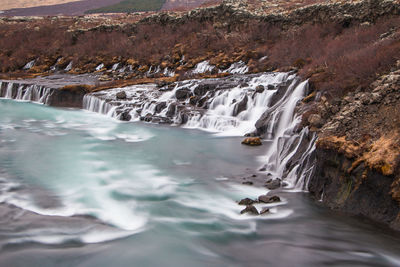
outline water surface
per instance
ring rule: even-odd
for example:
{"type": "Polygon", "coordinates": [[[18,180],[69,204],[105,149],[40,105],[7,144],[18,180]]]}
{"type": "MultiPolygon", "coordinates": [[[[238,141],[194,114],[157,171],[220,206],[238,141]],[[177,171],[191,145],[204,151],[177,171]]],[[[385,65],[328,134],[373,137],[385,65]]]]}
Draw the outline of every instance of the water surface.
{"type": "Polygon", "coordinates": [[[0,100],[0,266],[247,266],[273,265],[282,266],[320,266],[324,265],[351,266],[399,266],[400,237],[386,228],[320,208],[303,193],[280,192],[283,200],[280,204],[270,204],[271,214],[255,217],[240,214],[241,207],[235,203],[243,197],[256,197],[267,192],[266,189],[242,185],[234,178],[257,168],[263,163],[258,160],[265,152],[265,147],[249,148],[240,145],[240,138],[220,137],[201,131],[136,123],[124,123],[90,112],[60,109],[9,100],[0,100]]]}

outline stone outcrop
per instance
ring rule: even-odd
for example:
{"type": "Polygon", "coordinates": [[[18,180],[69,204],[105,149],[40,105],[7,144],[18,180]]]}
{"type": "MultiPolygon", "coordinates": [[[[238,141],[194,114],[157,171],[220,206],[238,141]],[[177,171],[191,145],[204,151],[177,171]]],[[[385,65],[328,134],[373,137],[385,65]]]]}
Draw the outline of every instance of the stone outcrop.
{"type": "Polygon", "coordinates": [[[11,81],[1,81],[0,92],[0,97],[3,97],[12,99],[25,100],[37,102],[56,107],[82,108],[83,100],[84,95],[89,92],[91,86],[87,85],[70,85],[59,88],[55,87],[50,87],[47,85],[30,84],[30,83],[11,81]]]}
{"type": "MultiPolygon", "coordinates": [[[[323,98],[318,106],[319,114],[324,121],[323,127],[314,123],[314,130],[318,132],[319,139],[317,143],[317,162],[315,174],[310,181],[309,188],[311,194],[331,208],[338,209],[354,214],[362,215],[387,224],[396,229],[400,229],[400,91],[400,69],[378,78],[366,91],[360,91],[349,93],[343,99],[327,101],[323,98]]],[[[315,119],[310,119],[311,123],[315,119]]]]}
{"type": "Polygon", "coordinates": [[[88,93],[90,87],[86,85],[73,85],[71,86],[67,86],[53,90],[52,91],[47,100],[46,104],[56,107],[63,107],[82,108],[84,95],[88,93]]]}

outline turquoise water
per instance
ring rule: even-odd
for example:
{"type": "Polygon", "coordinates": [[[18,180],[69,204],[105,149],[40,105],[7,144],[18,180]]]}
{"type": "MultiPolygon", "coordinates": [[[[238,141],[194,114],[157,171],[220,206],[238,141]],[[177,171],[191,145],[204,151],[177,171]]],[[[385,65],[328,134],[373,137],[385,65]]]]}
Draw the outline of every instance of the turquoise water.
{"type": "Polygon", "coordinates": [[[0,266],[129,266],[256,266],[270,264],[282,266],[344,265],[399,266],[400,236],[380,226],[328,211],[317,206],[303,193],[281,193],[283,201],[277,204],[270,204],[271,214],[255,217],[240,214],[241,207],[235,202],[245,197],[255,197],[266,193],[267,189],[242,185],[237,177],[247,175],[263,164],[258,159],[266,152],[264,147],[250,148],[240,145],[241,138],[215,136],[201,131],[136,123],[125,123],[93,113],[77,110],[57,109],[29,103],[0,99],[0,266]]]}

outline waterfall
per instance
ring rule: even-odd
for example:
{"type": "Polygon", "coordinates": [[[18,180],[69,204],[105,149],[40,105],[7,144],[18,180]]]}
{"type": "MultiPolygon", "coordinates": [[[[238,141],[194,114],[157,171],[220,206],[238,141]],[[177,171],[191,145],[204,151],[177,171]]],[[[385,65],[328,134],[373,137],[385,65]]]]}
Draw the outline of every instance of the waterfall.
{"type": "Polygon", "coordinates": [[[227,78],[196,80],[191,80],[175,83],[159,88],[155,85],[137,85],[124,88],[118,88],[90,94],[85,96],[83,107],[88,110],[104,114],[124,120],[164,123],[203,130],[226,136],[261,135],[266,145],[265,164],[261,170],[267,172],[271,179],[278,179],[289,188],[297,190],[306,190],[308,181],[313,171],[315,143],[316,136],[306,128],[302,129],[297,128],[302,118],[296,111],[296,104],[307,94],[308,86],[307,80],[302,82],[298,76],[292,73],[264,73],[260,74],[236,75],[227,78]]]}
{"type": "Polygon", "coordinates": [[[110,104],[106,101],[94,96],[90,94],[88,94],[84,96],[83,101],[83,108],[89,111],[98,113],[106,115],[113,116],[115,108],[116,107],[110,104]]]}
{"type": "Polygon", "coordinates": [[[45,86],[33,84],[22,84],[16,83],[9,81],[0,81],[0,97],[8,99],[11,99],[36,102],[43,104],[47,104],[49,98],[51,94],[54,89],[45,86]]]}

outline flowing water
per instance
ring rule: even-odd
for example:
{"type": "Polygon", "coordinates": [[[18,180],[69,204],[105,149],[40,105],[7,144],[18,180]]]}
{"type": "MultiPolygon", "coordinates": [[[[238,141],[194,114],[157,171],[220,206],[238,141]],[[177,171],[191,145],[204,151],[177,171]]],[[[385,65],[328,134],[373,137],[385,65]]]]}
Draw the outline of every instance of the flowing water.
{"type": "MultiPolygon", "coordinates": [[[[263,110],[277,121],[270,126],[270,138],[263,147],[251,148],[240,145],[241,138],[191,129],[132,122],[121,122],[109,117],[86,111],[58,109],[35,104],[2,99],[0,103],[0,266],[223,266],[255,266],[266,265],[289,266],[400,266],[400,236],[381,226],[329,211],[316,205],[305,193],[295,192],[305,187],[309,160],[305,157],[287,173],[282,168],[309,135],[308,130],[295,131],[294,126],[299,118],[293,114],[295,103],[303,96],[306,84],[293,79],[284,96],[273,105],[268,100],[272,95],[267,91],[254,99],[265,99],[268,110],[263,110]],[[240,215],[241,208],[236,202],[245,197],[255,198],[268,192],[266,188],[241,185],[241,178],[264,165],[282,178],[286,175],[291,188],[279,192],[283,202],[256,206],[269,206],[271,213],[260,216],[240,215]]],[[[215,116],[218,111],[225,120],[231,103],[226,101],[224,112],[215,101],[204,118],[215,116]]],[[[247,130],[249,120],[254,120],[250,115],[232,119],[247,130]]],[[[234,88],[228,92],[222,92],[212,100],[226,98],[238,93],[234,88]]],[[[304,148],[305,156],[313,153],[312,139],[304,148]]],[[[202,128],[201,118],[193,117],[190,123],[198,122],[196,127],[202,128]]]]}

